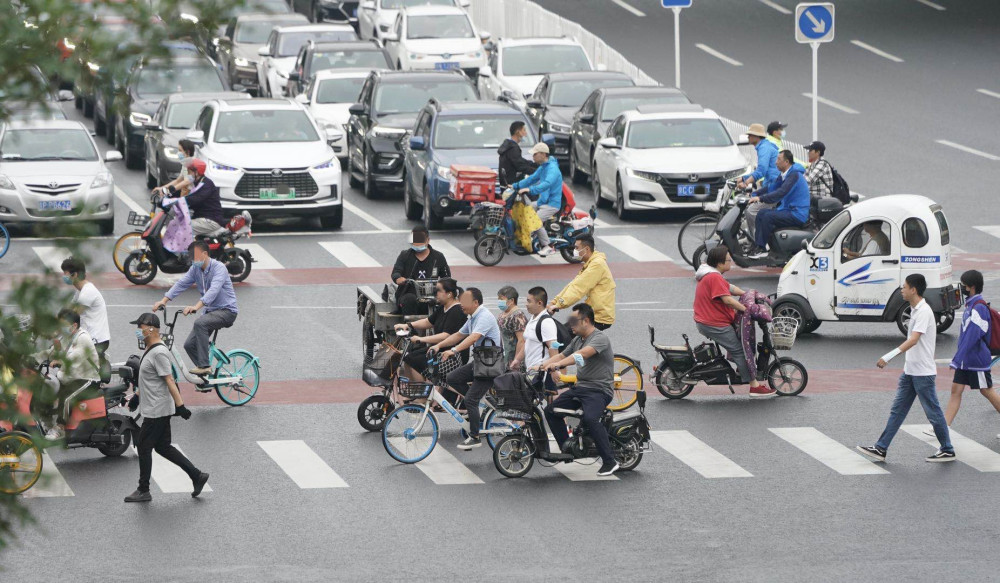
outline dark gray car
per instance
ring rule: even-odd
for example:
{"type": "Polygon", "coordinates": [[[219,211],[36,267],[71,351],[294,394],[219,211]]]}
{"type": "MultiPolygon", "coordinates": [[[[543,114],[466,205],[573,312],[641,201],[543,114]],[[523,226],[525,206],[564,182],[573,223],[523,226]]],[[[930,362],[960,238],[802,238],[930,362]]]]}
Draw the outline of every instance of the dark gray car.
{"type": "Polygon", "coordinates": [[[243,14],[231,20],[224,34],[219,40],[217,50],[217,58],[231,86],[239,84],[256,94],[259,88],[257,60],[261,59],[257,51],[265,45],[273,28],[278,26],[298,24],[308,24],[308,19],[302,14],[293,13],[280,15],[268,14],[243,14]]]}

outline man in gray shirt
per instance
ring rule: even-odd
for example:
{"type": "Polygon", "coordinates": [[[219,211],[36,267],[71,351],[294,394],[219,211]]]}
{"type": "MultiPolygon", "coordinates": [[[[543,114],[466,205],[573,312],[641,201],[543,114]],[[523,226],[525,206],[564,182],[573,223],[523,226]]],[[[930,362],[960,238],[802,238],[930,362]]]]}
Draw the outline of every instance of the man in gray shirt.
{"type": "Polygon", "coordinates": [[[170,353],[161,340],[159,331],[160,325],[159,318],[153,313],[145,313],[130,324],[137,325],[137,336],[144,340],[146,349],[140,362],[137,381],[138,391],[129,403],[129,408],[134,410],[138,404],[143,421],[136,444],[139,458],[140,475],[138,489],[126,498],[124,502],[147,502],[151,500],[149,485],[151,475],[153,451],[181,468],[191,478],[193,485],[192,497],[198,497],[208,480],[209,474],[200,471],[178,450],[171,443],[170,416],[177,415],[186,420],[192,415],[184,405],[172,374],[170,353]]]}
{"type": "Polygon", "coordinates": [[[574,306],[574,313],[566,322],[576,336],[560,354],[543,361],[542,368],[550,373],[575,364],[577,371],[577,382],[573,387],[556,398],[545,410],[546,419],[560,448],[567,447],[568,435],[563,414],[557,413],[555,409],[580,409],[584,412],[580,422],[594,441],[603,463],[598,472],[599,477],[613,474],[619,467],[611,448],[607,432],[601,422],[602,415],[613,396],[614,353],[607,337],[594,326],[594,310],[589,304],[581,303],[574,306]]]}

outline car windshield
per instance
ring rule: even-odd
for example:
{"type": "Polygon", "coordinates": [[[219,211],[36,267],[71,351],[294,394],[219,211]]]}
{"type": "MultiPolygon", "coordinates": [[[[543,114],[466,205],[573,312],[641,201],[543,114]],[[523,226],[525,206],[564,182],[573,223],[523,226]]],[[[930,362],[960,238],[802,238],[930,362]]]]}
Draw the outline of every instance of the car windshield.
{"type": "Polygon", "coordinates": [[[193,126],[203,105],[201,102],[186,102],[172,104],[167,112],[165,128],[173,129],[188,129],[193,126]]]}
{"type": "Polygon", "coordinates": [[[329,51],[315,52],[310,63],[310,71],[314,73],[323,70],[352,68],[371,69],[390,68],[389,62],[380,50],[339,50],[337,51],[329,51]]]}
{"type": "Polygon", "coordinates": [[[291,8],[287,0],[253,0],[234,6],[230,11],[231,18],[242,14],[257,13],[286,14],[291,12],[291,8]]]}
{"type": "Polygon", "coordinates": [[[137,93],[144,96],[165,95],[180,92],[203,92],[224,91],[225,89],[217,71],[214,67],[204,66],[172,68],[147,67],[140,70],[137,87],[137,93]]]}
{"type": "Polygon", "coordinates": [[[242,22],[237,25],[234,35],[234,41],[239,43],[258,44],[265,44],[271,31],[277,25],[270,21],[257,21],[255,20],[242,22]]]}
{"type": "Polygon", "coordinates": [[[239,111],[223,112],[219,117],[214,137],[214,142],[227,144],[285,142],[307,142],[319,140],[319,136],[305,111],[293,110],[245,110],[239,111]]]}
{"type": "Polygon", "coordinates": [[[46,120],[67,119],[65,114],[58,104],[50,102],[37,103],[17,102],[6,102],[1,109],[6,110],[7,120],[46,120]]]}
{"type": "Polygon", "coordinates": [[[623,112],[636,109],[639,105],[654,104],[687,104],[691,102],[682,94],[662,94],[664,95],[646,96],[636,96],[606,97],[603,106],[601,114],[601,121],[610,122],[623,112]]]}
{"type": "MultiPolygon", "coordinates": [[[[439,119],[436,125],[433,143],[434,147],[440,149],[496,149],[505,139],[509,138],[509,128],[512,122],[525,120],[519,116],[504,115],[502,116],[487,116],[457,119],[444,117],[439,119]]],[[[534,146],[535,140],[529,133],[521,143],[522,147],[534,146]]]]}
{"type": "Polygon", "coordinates": [[[407,39],[435,39],[474,38],[474,31],[468,17],[463,14],[438,14],[440,15],[410,16],[407,20],[407,39]]]}
{"type": "Polygon", "coordinates": [[[347,78],[331,79],[320,81],[316,95],[315,102],[319,104],[344,103],[354,103],[358,101],[361,89],[365,82],[365,78],[347,78]]]}
{"type": "Polygon", "coordinates": [[[454,0],[381,0],[381,8],[393,10],[411,6],[425,6],[429,5],[450,6],[454,6],[456,5],[454,0]]]}
{"type": "Polygon", "coordinates": [[[579,108],[591,93],[596,89],[607,87],[624,87],[633,85],[632,81],[626,78],[617,79],[581,80],[555,82],[551,86],[549,104],[553,106],[579,108]]]}
{"type": "Polygon", "coordinates": [[[715,119],[665,119],[663,120],[652,120],[634,121],[630,125],[626,147],[640,149],[663,148],[716,147],[733,146],[732,139],[720,121],[715,119]]]}
{"type": "Polygon", "coordinates": [[[32,129],[11,130],[5,133],[0,148],[3,162],[40,161],[99,161],[98,154],[87,131],[80,129],[32,129]]]}
{"type": "Polygon", "coordinates": [[[353,31],[345,30],[328,30],[324,31],[300,32],[283,33],[278,41],[278,57],[288,57],[297,55],[300,49],[310,40],[317,42],[332,42],[356,40],[356,35],[353,31]]]}
{"type": "Polygon", "coordinates": [[[464,81],[452,81],[448,82],[396,83],[382,84],[378,89],[375,96],[374,107],[375,112],[380,116],[402,113],[413,113],[419,111],[432,97],[440,102],[467,101],[475,101],[477,97],[471,85],[464,81]]]}
{"type": "Polygon", "coordinates": [[[507,76],[518,76],[541,75],[549,73],[576,72],[592,70],[590,63],[583,49],[579,46],[541,45],[506,47],[502,54],[502,66],[503,74],[507,76]]]}
{"type": "Polygon", "coordinates": [[[820,249],[830,249],[834,244],[839,236],[843,231],[851,222],[851,217],[850,212],[845,210],[829,221],[816,235],[812,243],[815,248],[820,249]]]}

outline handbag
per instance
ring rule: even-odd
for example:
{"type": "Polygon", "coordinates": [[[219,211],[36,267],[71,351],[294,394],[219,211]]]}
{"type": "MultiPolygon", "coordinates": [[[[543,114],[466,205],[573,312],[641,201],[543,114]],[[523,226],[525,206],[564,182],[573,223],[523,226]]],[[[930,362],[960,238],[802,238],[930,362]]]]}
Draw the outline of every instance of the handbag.
{"type": "Polygon", "coordinates": [[[473,363],[473,375],[475,380],[492,380],[496,377],[505,372],[505,365],[503,348],[495,343],[492,339],[486,338],[481,345],[473,347],[472,351],[473,363]]]}

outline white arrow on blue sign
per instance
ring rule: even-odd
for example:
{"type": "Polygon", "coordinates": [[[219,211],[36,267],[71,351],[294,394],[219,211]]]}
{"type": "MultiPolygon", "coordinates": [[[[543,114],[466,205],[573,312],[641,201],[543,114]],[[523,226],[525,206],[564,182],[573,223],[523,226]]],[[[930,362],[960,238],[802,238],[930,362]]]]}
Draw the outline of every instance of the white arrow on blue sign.
{"type": "Polygon", "coordinates": [[[796,7],[795,21],[796,25],[795,32],[796,41],[800,43],[808,43],[817,42],[822,43],[834,41],[834,3],[800,3],[796,7]]]}
{"type": "Polygon", "coordinates": [[[664,8],[686,8],[691,6],[693,0],[661,0],[662,6],[664,8]]]}

